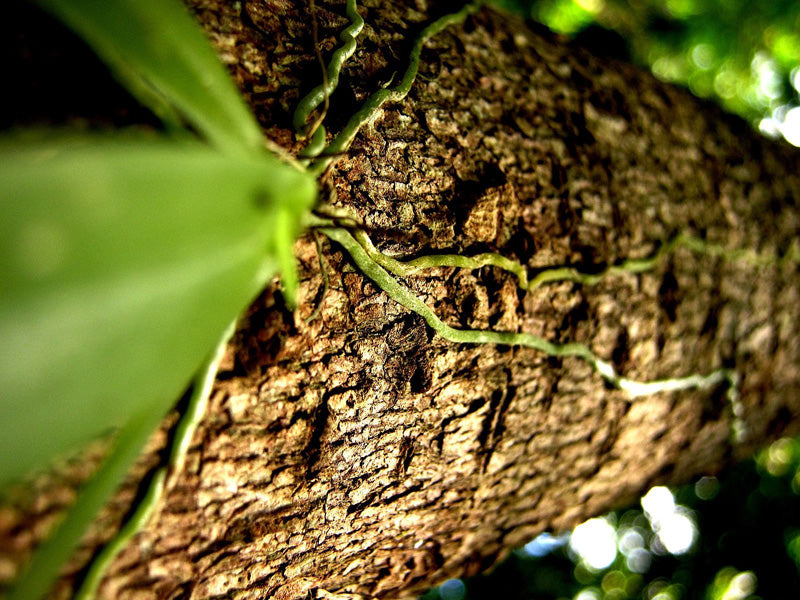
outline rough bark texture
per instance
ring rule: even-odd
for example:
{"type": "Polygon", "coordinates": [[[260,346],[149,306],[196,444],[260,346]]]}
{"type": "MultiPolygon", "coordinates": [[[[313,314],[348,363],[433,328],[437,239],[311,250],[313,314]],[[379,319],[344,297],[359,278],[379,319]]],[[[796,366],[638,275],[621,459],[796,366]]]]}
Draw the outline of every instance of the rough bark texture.
{"type": "MultiPolygon", "coordinates": [[[[475,573],[543,530],[563,528],[627,502],[655,483],[677,483],[714,471],[797,426],[800,409],[800,280],[796,263],[766,267],[678,250],[650,274],[612,276],[593,287],[561,282],[524,295],[511,275],[489,268],[471,272],[443,267],[405,282],[453,326],[531,332],[556,341],[583,341],[627,376],[648,379],[707,373],[723,365],[738,371],[747,438],[736,445],[725,389],[665,393],[632,401],[577,359],[555,360],[530,349],[456,345],[443,340],[359,273],[339,247],[323,244],[329,287],[325,291],[313,240],[309,234],[296,244],[301,270],[300,307],[291,314],[274,286],[255,302],[242,322],[184,470],[156,518],[117,559],[100,592],[103,598],[355,598],[408,596],[451,576],[475,573]]],[[[407,257],[442,250],[469,253],[493,249],[536,268],[569,263],[590,270],[628,258],[650,256],[669,237],[684,230],[722,245],[781,255],[789,249],[800,227],[800,154],[757,137],[747,125],[631,67],[605,59],[494,12],[484,10],[426,43],[417,83],[404,103],[386,106],[323,180],[323,195],[357,212],[382,250],[407,257]]],[[[292,149],[291,112],[300,96],[320,80],[305,4],[281,0],[227,4],[198,0],[190,3],[273,140],[292,149]]],[[[442,5],[371,0],[360,9],[368,25],[331,101],[329,130],[336,130],[369,93],[404,69],[410,42],[442,5]]],[[[69,497],[69,485],[51,483],[38,501],[3,510],[2,532],[17,554],[3,559],[7,578],[69,497]]],[[[112,535],[142,473],[158,459],[153,453],[143,460],[71,566],[74,575],[98,543],[112,535]]],[[[326,57],[344,25],[344,2],[318,2],[321,43],[326,57]]],[[[57,594],[67,594],[71,579],[66,577],[57,594]]]]}

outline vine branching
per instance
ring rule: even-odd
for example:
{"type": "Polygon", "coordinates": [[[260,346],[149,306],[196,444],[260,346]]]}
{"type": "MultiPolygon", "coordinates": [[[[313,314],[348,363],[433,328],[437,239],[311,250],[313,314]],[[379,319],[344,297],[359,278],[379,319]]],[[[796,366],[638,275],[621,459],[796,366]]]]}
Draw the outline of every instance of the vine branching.
{"type": "Polygon", "coordinates": [[[346,152],[362,127],[377,116],[379,110],[384,103],[401,101],[408,94],[417,76],[421,52],[425,42],[449,26],[463,22],[467,16],[476,12],[479,6],[478,1],[467,4],[458,11],[442,16],[424,28],[415,40],[411,49],[407,68],[399,82],[394,86],[382,88],[374,92],[348,121],[340,133],[316,155],[306,152],[305,156],[316,157],[309,167],[311,172],[319,175],[329,166],[336,156],[346,152]]]}
{"type": "Polygon", "coordinates": [[[315,87],[305,96],[299,102],[293,117],[293,125],[299,140],[311,138],[308,147],[301,153],[302,157],[315,157],[324,149],[326,138],[326,131],[322,122],[325,116],[324,112],[309,126],[307,122],[311,114],[323,103],[327,104],[327,100],[338,85],[341,69],[344,64],[353,54],[357,46],[357,38],[364,26],[364,21],[358,12],[356,0],[346,0],[346,13],[350,23],[341,33],[339,37],[342,45],[335,50],[327,67],[323,74],[323,82],[315,87]]]}

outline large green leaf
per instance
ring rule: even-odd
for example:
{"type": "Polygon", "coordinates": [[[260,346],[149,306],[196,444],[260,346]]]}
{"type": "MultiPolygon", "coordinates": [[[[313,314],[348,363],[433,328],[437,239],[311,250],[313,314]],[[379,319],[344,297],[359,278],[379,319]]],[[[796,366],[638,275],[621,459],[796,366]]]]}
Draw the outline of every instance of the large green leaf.
{"type": "Polygon", "coordinates": [[[180,115],[218,147],[227,151],[257,150],[263,147],[264,139],[258,124],[200,29],[178,0],[35,0],[43,7],[57,16],[78,33],[112,69],[134,95],[167,121],[176,109],[180,115]]]}
{"type": "Polygon", "coordinates": [[[223,330],[279,267],[279,241],[296,237],[301,216],[312,204],[315,194],[314,179],[263,153],[233,158],[200,144],[126,138],[89,137],[52,141],[8,142],[0,147],[0,387],[0,483],[15,477],[138,413],[143,407],[162,413],[174,402],[223,330]]]}

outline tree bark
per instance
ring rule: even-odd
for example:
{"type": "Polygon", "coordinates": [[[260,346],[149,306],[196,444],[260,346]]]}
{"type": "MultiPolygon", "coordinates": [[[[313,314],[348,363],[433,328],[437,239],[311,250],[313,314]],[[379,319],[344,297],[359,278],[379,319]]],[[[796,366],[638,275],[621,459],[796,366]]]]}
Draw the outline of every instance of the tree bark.
{"type": "MultiPolygon", "coordinates": [[[[737,418],[722,385],[633,398],[608,384],[585,362],[512,346],[455,344],[445,340],[360,273],[340,246],[323,241],[322,268],[311,233],[296,242],[301,279],[298,309],[287,309],[275,284],[253,304],[241,322],[184,468],[156,516],[116,560],[100,590],[103,598],[358,598],[410,596],[448,577],[477,573],[543,530],[560,530],[632,500],[655,483],[677,484],[720,469],[778,436],[796,431],[800,409],[800,281],[796,260],[755,262],[677,248],[651,272],[609,275],[593,286],[561,281],[524,294],[511,274],[489,267],[473,271],[443,267],[403,280],[447,323],[460,328],[529,332],[557,342],[581,341],[628,377],[647,380],[708,373],[725,366],[739,373],[737,418]],[[731,433],[735,420],[745,431],[741,440],[731,433]]],[[[407,257],[439,252],[499,252],[535,270],[569,264],[590,272],[632,258],[648,257],[677,233],[688,233],[728,249],[749,249],[763,258],[790,254],[800,226],[800,152],[758,137],[746,124],[630,66],[600,56],[510,17],[484,9],[426,42],[416,83],[404,102],[385,106],[320,181],[325,200],[356,213],[382,252],[407,257]]],[[[321,79],[305,2],[231,3],[197,0],[190,3],[272,140],[296,151],[290,124],[295,103],[321,79]]],[[[359,9],[368,23],[329,103],[328,130],[336,131],[372,91],[404,72],[412,39],[443,9],[438,3],[367,1],[359,9]]],[[[113,535],[143,473],[156,462],[161,435],[83,546],[55,595],[64,594],[96,546],[113,535]]],[[[38,507],[4,528],[22,557],[41,535],[48,512],[38,507]],[[25,531],[18,524],[32,512],[39,515],[25,531]]],[[[345,22],[343,1],[319,1],[317,15],[323,55],[328,57],[345,22]]]]}

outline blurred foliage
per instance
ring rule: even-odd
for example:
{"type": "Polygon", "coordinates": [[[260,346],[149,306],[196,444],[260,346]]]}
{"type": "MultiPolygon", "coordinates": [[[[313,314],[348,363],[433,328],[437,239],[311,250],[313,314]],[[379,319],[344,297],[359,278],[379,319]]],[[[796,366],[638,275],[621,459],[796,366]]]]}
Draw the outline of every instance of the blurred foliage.
{"type": "Polygon", "coordinates": [[[725,109],[758,124],[764,133],[774,136],[783,133],[794,145],[800,145],[800,110],[790,114],[800,103],[800,3],[795,0],[752,1],[736,0],[495,0],[496,4],[508,10],[534,19],[561,33],[591,37],[601,36],[600,30],[614,32],[624,40],[630,58],[639,64],[648,66],[661,79],[687,86],[697,96],[716,99],[725,109]]]}
{"type": "MultiPolygon", "coordinates": [[[[543,536],[519,550],[491,572],[465,581],[460,587],[449,581],[444,590],[431,590],[425,600],[464,600],[501,597],[510,600],[559,600],[563,599],[586,600],[751,600],[793,597],[800,588],[800,440],[782,439],[765,449],[754,459],[739,465],[720,478],[704,477],[673,492],[674,513],[690,521],[694,530],[693,541],[686,548],[672,549],[669,535],[679,529],[674,522],[658,521],[647,501],[657,491],[669,499],[667,488],[654,488],[642,501],[643,507],[620,511],[592,521],[604,521],[612,526],[612,540],[616,547],[610,564],[599,568],[590,566],[591,558],[576,551],[576,532],[559,538],[543,536]]],[[[598,537],[590,551],[596,551],[605,542],[598,537]]]]}
{"type": "MultiPolygon", "coordinates": [[[[16,126],[0,135],[0,377],[0,495],[38,469],[70,455],[95,438],[116,432],[109,452],[66,511],[19,573],[16,566],[0,568],[0,586],[14,580],[8,599],[41,598],[164,417],[189,385],[214,378],[217,361],[208,358],[228,327],[274,275],[281,274],[286,298],[293,298],[296,283],[293,243],[318,193],[314,175],[273,155],[258,123],[203,32],[179,0],[38,0],[39,6],[64,22],[95,52],[133,95],[163,121],[164,131],[60,129],[42,126],[25,132],[8,109],[3,116],[16,126]]],[[[11,106],[21,107],[18,90],[25,87],[44,98],[34,104],[58,106],[64,94],[42,94],[29,79],[15,85],[14,76],[37,70],[29,63],[10,69],[11,106]]],[[[36,32],[48,18],[25,3],[11,3],[10,21],[27,12],[36,32]]],[[[25,25],[2,39],[14,57],[26,57],[25,25]]],[[[178,449],[191,434],[191,409],[174,437],[178,449]]],[[[89,82],[91,94],[103,93],[102,79],[89,82]]],[[[159,494],[147,494],[141,506],[151,509],[159,494]]],[[[174,467],[182,460],[179,451],[167,452],[174,467]]]]}

